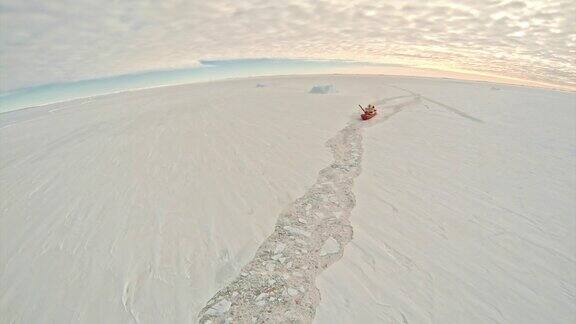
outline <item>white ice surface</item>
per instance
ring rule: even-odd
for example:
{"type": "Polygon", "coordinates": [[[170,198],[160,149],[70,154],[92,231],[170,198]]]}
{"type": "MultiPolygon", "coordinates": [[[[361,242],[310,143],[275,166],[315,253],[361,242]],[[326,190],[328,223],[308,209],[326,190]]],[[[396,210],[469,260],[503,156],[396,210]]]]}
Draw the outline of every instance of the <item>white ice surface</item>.
{"type": "MultiPolygon", "coordinates": [[[[358,115],[357,105],[408,94],[390,85],[403,87],[431,99],[408,108],[383,123],[364,129],[364,162],[354,187],[357,204],[351,215],[355,238],[345,247],[344,257],[325,271],[317,282],[323,297],[316,315],[317,323],[568,323],[576,319],[575,210],[576,162],[575,94],[481,83],[395,77],[311,76],[250,79],[162,88],[124,93],[0,114],[0,323],[127,323],[192,322],[209,298],[238,274],[240,268],[250,260],[259,244],[271,233],[279,212],[315,182],[317,172],[332,161],[324,142],[358,115]],[[339,93],[320,95],[307,93],[316,84],[333,84],[339,93]]],[[[401,102],[407,98],[399,98],[384,105],[401,102]]]]}
{"type": "Polygon", "coordinates": [[[383,124],[365,130],[363,171],[356,183],[357,205],[351,218],[354,229],[354,237],[342,259],[324,272],[318,283],[323,297],[316,317],[317,323],[576,323],[576,317],[576,95],[506,87],[498,91],[482,85],[435,82],[394,82],[399,85],[464,113],[476,119],[466,118],[432,102],[402,112],[383,124]]]}

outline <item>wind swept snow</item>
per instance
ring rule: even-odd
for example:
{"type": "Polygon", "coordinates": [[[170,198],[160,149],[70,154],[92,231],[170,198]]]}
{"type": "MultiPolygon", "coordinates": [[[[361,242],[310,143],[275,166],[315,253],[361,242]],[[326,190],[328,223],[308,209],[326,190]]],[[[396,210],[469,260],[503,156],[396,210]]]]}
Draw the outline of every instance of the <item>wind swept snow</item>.
{"type": "Polygon", "coordinates": [[[572,323],[576,318],[576,214],[576,94],[502,85],[448,80],[373,76],[307,76],[258,78],[169,87],[114,94],[0,114],[0,322],[151,323],[312,321],[319,323],[572,323]],[[358,121],[358,104],[375,103],[380,114],[366,123],[358,121]],[[318,84],[331,85],[339,91],[328,96],[307,95],[318,84]]]}

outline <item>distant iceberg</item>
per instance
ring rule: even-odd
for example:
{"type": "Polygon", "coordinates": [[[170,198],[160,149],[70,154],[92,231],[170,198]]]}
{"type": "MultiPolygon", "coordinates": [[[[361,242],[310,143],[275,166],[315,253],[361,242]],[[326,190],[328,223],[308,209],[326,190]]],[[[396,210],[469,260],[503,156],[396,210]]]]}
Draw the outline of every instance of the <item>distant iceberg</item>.
{"type": "Polygon", "coordinates": [[[312,88],[309,92],[309,93],[322,94],[335,93],[336,91],[334,86],[332,85],[317,85],[313,87],[312,88]]]}

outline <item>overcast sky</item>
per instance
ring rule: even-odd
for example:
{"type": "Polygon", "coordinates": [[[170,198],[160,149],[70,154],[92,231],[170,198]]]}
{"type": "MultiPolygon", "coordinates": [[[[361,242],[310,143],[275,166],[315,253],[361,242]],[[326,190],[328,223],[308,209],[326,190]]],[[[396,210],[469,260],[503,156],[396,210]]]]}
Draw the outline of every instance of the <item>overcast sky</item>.
{"type": "Polygon", "coordinates": [[[223,1],[219,0],[121,0],[117,1],[85,0],[0,0],[0,91],[4,92],[30,86],[97,78],[160,69],[173,69],[193,67],[202,59],[263,58],[302,58],[347,59],[426,66],[444,69],[458,68],[494,72],[498,74],[561,84],[576,84],[576,0],[501,1],[497,0],[423,1],[335,0],[325,1],[291,0],[270,1],[258,0],[223,1]]]}

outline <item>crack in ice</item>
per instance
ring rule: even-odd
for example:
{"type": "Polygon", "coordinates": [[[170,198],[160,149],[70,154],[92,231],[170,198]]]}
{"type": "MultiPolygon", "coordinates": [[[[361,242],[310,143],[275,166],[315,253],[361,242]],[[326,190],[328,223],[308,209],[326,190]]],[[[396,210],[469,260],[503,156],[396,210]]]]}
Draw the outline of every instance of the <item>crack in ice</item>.
{"type": "Polygon", "coordinates": [[[342,257],[345,246],[351,241],[353,232],[349,219],[356,202],[352,191],[353,181],[360,173],[363,149],[361,131],[362,127],[381,123],[411,104],[421,99],[414,97],[411,101],[384,108],[392,111],[388,114],[384,114],[377,119],[364,123],[356,121],[350,123],[326,143],[334,157],[334,162],[319,172],[316,182],[308,189],[304,195],[291,203],[285,211],[280,214],[273,233],[261,244],[252,260],[242,268],[240,275],[215,295],[198,314],[199,323],[283,323],[287,322],[312,323],[321,294],[315,284],[316,277],[327,267],[342,257]]]}

